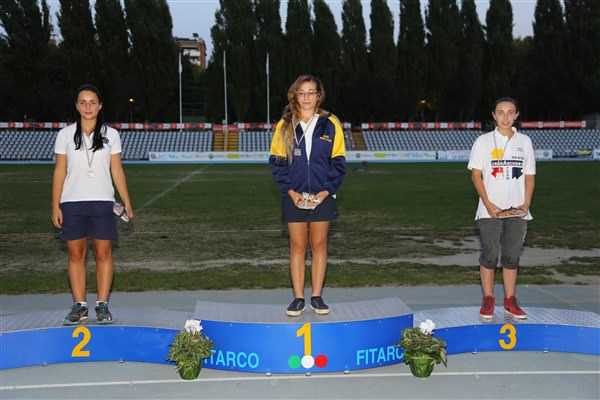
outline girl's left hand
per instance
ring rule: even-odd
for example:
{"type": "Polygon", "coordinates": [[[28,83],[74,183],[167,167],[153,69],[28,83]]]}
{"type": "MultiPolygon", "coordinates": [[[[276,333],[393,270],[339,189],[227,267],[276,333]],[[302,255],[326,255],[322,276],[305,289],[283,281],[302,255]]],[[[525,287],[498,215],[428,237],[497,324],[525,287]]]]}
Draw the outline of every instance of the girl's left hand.
{"type": "Polygon", "coordinates": [[[529,206],[525,204],[523,204],[517,207],[517,208],[521,210],[526,214],[527,214],[529,210],[529,206]]]}
{"type": "Polygon", "coordinates": [[[133,220],[134,218],[134,214],[133,209],[131,205],[125,205],[124,208],[125,206],[126,213],[130,220],[133,220]]]}
{"type": "Polygon", "coordinates": [[[329,196],[329,192],[326,190],[325,190],[318,193],[314,196],[317,201],[315,201],[319,204],[320,204],[329,196]]]}

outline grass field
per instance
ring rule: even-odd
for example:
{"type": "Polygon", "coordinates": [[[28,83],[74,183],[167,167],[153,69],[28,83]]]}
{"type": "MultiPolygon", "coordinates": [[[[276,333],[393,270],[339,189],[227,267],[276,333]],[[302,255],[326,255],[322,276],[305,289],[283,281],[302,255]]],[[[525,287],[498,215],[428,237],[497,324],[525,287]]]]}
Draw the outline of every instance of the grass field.
{"type": "MultiPolygon", "coordinates": [[[[258,288],[287,287],[289,283],[287,272],[287,231],[280,221],[280,201],[278,191],[267,165],[163,165],[129,164],[125,167],[136,216],[134,223],[120,225],[120,239],[115,245],[116,277],[115,290],[258,288]]],[[[366,171],[351,165],[338,195],[339,219],[332,225],[329,252],[332,263],[327,278],[328,286],[356,286],[478,283],[477,268],[426,265],[394,260],[452,254],[463,251],[448,244],[458,244],[475,236],[473,220],[477,199],[464,163],[433,163],[428,164],[372,164],[366,171]]],[[[0,182],[3,192],[0,208],[0,293],[67,292],[65,245],[57,239],[50,221],[50,190],[53,165],[0,165],[0,182]]],[[[532,210],[535,219],[529,226],[527,246],[573,249],[600,248],[600,162],[539,162],[535,194],[532,210]]],[[[591,257],[561,266],[561,274],[598,274],[600,259],[591,257]]],[[[555,283],[548,268],[531,266],[522,270],[520,282],[555,283]]],[[[93,273],[93,257],[89,257],[89,270],[93,273]]]]}

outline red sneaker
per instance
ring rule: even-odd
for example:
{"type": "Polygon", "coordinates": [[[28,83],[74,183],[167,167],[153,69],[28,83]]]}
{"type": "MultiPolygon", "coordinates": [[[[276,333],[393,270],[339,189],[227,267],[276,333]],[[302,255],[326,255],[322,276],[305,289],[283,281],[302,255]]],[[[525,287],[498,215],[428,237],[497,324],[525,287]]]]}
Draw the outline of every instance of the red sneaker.
{"type": "Polygon", "coordinates": [[[494,313],[495,300],[493,296],[483,296],[482,303],[480,310],[480,316],[481,318],[490,319],[493,317],[494,313]]]}
{"type": "Polygon", "coordinates": [[[527,319],[527,313],[519,307],[518,301],[515,296],[513,296],[504,299],[504,304],[505,314],[508,314],[517,319],[527,319]]]}

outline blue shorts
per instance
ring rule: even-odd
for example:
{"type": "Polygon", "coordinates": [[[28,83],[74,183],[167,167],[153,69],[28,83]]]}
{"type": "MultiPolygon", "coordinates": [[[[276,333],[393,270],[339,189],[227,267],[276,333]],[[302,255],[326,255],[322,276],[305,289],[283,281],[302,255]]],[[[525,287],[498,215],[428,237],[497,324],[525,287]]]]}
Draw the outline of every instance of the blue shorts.
{"type": "Polygon", "coordinates": [[[77,240],[85,237],[89,237],[100,240],[117,240],[117,218],[113,211],[113,201],[81,201],[79,202],[69,202],[61,203],[60,207],[63,215],[62,231],[60,237],[64,240],[77,240]]]}
{"type": "Polygon", "coordinates": [[[518,266],[527,230],[527,220],[520,218],[508,218],[504,219],[490,218],[483,218],[476,221],[479,230],[481,245],[480,266],[489,269],[495,269],[497,265],[499,256],[501,257],[501,267],[508,269],[516,269],[518,266]]]}

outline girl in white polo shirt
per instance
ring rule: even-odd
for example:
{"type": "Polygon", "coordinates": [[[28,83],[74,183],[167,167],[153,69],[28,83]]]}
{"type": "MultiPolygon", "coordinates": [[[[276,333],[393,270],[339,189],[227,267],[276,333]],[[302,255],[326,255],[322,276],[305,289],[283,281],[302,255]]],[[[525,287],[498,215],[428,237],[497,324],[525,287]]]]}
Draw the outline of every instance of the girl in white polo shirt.
{"type": "Polygon", "coordinates": [[[485,319],[492,319],[494,315],[494,276],[499,256],[503,272],[504,300],[504,312],[514,318],[521,319],[527,318],[527,313],[520,307],[516,298],[517,269],[527,229],[527,221],[533,219],[530,210],[535,184],[536,164],[534,151],[529,137],[517,131],[513,125],[519,114],[517,101],[509,97],[502,97],[495,102],[492,114],[497,126],[494,130],[478,137],[472,148],[468,167],[471,171],[471,179],[479,196],[479,200],[476,218],[481,240],[481,253],[479,258],[481,282],[483,295],[480,316],[485,319]]]}
{"type": "Polygon", "coordinates": [[[113,182],[123,203],[127,215],[131,220],[134,216],[129,196],[126,179],[121,160],[121,143],[119,135],[115,129],[104,125],[102,117],[102,98],[98,89],[89,83],[78,88],[75,105],[78,112],[77,122],[58,131],[55,144],[55,165],[52,188],[52,222],[61,232],[62,238],[67,241],[68,255],[68,275],[74,302],[71,310],[62,323],[66,325],[75,325],[88,318],[88,307],[86,299],[86,254],[88,246],[88,237],[92,239],[96,262],[97,298],[95,310],[98,324],[112,324],[113,318],[107,306],[114,273],[114,267],[112,255],[112,240],[117,239],[117,228],[113,205],[115,200],[113,182]]]}

